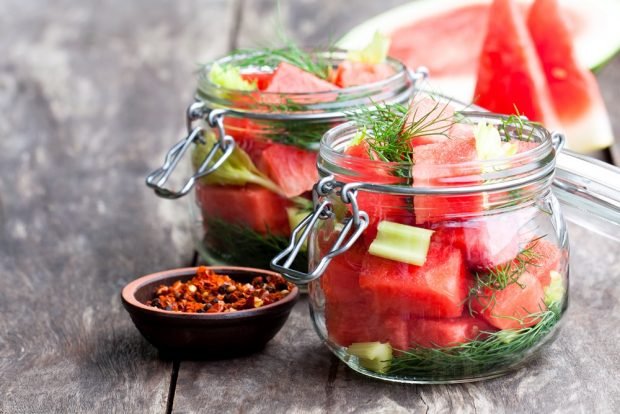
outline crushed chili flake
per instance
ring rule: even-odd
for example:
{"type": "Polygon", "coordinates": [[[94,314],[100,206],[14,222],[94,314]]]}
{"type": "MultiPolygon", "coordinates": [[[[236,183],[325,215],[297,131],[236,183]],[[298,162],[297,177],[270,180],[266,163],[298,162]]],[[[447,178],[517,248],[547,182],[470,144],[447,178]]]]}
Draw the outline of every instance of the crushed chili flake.
{"type": "Polygon", "coordinates": [[[176,281],[170,286],[162,285],[158,287],[152,300],[147,301],[147,305],[166,310],[193,313],[209,313],[232,312],[240,310],[256,308],[276,302],[289,294],[292,290],[294,285],[286,281],[282,276],[276,275],[258,276],[254,277],[251,283],[244,283],[236,282],[228,276],[217,274],[206,267],[202,266],[197,269],[197,275],[186,282],[176,281]]]}

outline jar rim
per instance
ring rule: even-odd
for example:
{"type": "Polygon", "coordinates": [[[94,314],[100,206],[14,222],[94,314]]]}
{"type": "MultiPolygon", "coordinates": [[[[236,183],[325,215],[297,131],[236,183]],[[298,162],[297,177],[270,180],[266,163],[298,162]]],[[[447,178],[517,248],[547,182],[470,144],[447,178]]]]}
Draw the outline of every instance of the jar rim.
{"type": "MultiPolygon", "coordinates": [[[[540,145],[506,158],[470,161],[450,164],[437,164],[435,168],[447,168],[480,173],[483,183],[461,183],[437,187],[396,184],[387,184],[368,182],[361,182],[348,185],[372,191],[408,195],[453,194],[468,194],[489,191],[509,190],[522,187],[548,179],[550,185],[555,168],[556,154],[551,132],[539,124],[528,124],[532,134],[540,140],[540,145]]],[[[353,120],[330,129],[321,139],[317,167],[322,176],[332,175],[337,171],[343,171],[343,166],[351,166],[352,171],[357,167],[395,170],[400,169],[412,169],[415,164],[411,162],[390,162],[366,159],[346,154],[342,151],[344,147],[358,132],[358,128],[353,120]]],[[[474,119],[497,125],[509,116],[489,112],[464,110],[455,112],[469,120],[474,119]]]]}
{"type": "MultiPolygon", "coordinates": [[[[210,62],[200,69],[195,99],[203,102],[209,107],[226,109],[228,113],[254,119],[319,120],[343,118],[348,110],[377,101],[386,102],[405,102],[412,93],[415,81],[414,77],[403,63],[396,59],[389,57],[385,60],[394,70],[394,74],[386,78],[367,84],[316,92],[303,92],[289,93],[254,91],[242,91],[226,88],[213,84],[208,78],[208,74],[214,64],[225,65],[244,59],[256,52],[230,54],[210,62]],[[270,105],[269,102],[283,102],[294,102],[293,110],[281,111],[282,104],[270,105]],[[261,97],[263,102],[256,100],[257,95],[261,97]],[[333,99],[336,94],[338,99],[333,99]],[[255,105],[243,105],[250,103],[255,105]]],[[[311,54],[326,60],[333,65],[345,60],[348,52],[341,50],[311,52],[311,54]]]]}

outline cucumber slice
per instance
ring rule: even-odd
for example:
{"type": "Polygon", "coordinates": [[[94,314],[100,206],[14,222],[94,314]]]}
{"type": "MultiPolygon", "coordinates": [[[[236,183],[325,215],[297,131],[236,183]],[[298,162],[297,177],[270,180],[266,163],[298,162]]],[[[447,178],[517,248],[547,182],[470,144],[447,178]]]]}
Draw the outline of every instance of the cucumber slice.
{"type": "Polygon", "coordinates": [[[392,348],[389,343],[371,342],[367,342],[363,343],[354,343],[346,349],[348,353],[357,357],[361,366],[369,370],[380,373],[385,373],[390,368],[392,357],[392,348]]]}
{"type": "Polygon", "coordinates": [[[378,226],[377,238],[372,242],[369,248],[369,253],[375,256],[410,264],[421,266],[426,262],[431,237],[434,232],[432,230],[386,221],[381,221],[378,226]]]}

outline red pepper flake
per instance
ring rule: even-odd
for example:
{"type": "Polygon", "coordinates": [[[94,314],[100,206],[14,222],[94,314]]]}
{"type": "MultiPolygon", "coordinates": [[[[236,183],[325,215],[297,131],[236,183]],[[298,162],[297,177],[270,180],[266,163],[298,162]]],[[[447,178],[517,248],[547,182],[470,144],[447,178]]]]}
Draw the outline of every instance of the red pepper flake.
{"type": "Polygon", "coordinates": [[[251,283],[238,283],[226,275],[217,274],[204,266],[197,268],[196,276],[184,283],[177,279],[171,286],[162,285],[157,288],[153,299],[145,303],[150,306],[165,310],[192,313],[210,313],[233,312],[240,310],[256,308],[276,302],[288,295],[292,290],[294,285],[286,281],[282,276],[276,275],[258,276],[254,278],[251,283]]]}

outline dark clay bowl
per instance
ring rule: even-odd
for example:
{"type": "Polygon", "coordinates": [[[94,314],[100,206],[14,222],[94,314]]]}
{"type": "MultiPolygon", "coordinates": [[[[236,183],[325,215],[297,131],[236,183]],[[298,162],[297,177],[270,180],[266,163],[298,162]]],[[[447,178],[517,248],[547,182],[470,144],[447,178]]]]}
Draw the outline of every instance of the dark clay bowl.
{"type": "MultiPolygon", "coordinates": [[[[170,285],[177,280],[186,281],[196,275],[196,267],[169,270],[144,276],[130,283],[123,288],[121,295],[123,304],[137,328],[146,339],[157,348],[164,357],[203,359],[214,359],[248,353],[262,349],[268,341],[272,339],[285,323],[299,295],[299,291],[296,286],[286,297],[275,303],[258,308],[228,313],[211,314],[201,313],[185,313],[161,310],[144,304],[153,297],[156,289],[162,284],[170,285]]],[[[249,268],[223,267],[209,267],[217,273],[227,275],[238,282],[250,282],[254,277],[262,275],[275,275],[271,271],[249,268]]]]}

